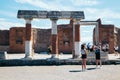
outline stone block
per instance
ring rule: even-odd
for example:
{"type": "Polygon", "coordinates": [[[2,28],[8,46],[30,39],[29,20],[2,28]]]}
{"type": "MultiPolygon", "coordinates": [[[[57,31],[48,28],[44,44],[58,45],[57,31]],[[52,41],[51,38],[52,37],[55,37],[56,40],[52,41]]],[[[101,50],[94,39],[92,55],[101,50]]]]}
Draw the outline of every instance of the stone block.
{"type": "MultiPolygon", "coordinates": [[[[91,54],[90,52],[87,56],[87,60],[90,62],[95,62],[96,61],[95,57],[95,53],[93,51],[91,54]]],[[[108,53],[106,52],[101,52],[100,57],[101,55],[101,61],[104,62],[108,60],[108,53]]]]}
{"type": "Polygon", "coordinates": [[[0,51],[0,59],[7,59],[7,52],[5,51],[0,51]]]}

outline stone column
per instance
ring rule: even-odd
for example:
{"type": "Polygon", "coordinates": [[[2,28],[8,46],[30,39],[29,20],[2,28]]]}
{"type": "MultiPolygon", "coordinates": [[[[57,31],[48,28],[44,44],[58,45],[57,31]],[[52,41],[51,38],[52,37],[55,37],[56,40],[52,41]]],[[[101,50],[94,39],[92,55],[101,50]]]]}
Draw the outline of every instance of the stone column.
{"type": "Polygon", "coordinates": [[[57,58],[58,52],[58,42],[57,29],[57,19],[51,19],[52,23],[52,34],[51,39],[52,37],[51,42],[52,50],[52,54],[51,58],[57,58]]]}
{"type": "Polygon", "coordinates": [[[99,43],[99,26],[97,21],[95,29],[95,42],[97,46],[99,43]]]}
{"type": "Polygon", "coordinates": [[[97,44],[99,44],[99,27],[98,22],[96,25],[97,29],[96,27],[97,31],[96,30],[97,33],[97,44]]]}
{"type": "Polygon", "coordinates": [[[32,47],[31,34],[32,34],[31,31],[31,20],[33,19],[25,19],[26,21],[26,26],[25,31],[26,29],[26,35],[25,48],[25,58],[32,59],[32,47]]]}
{"type": "Polygon", "coordinates": [[[80,46],[80,23],[79,25],[80,21],[81,20],[76,20],[78,21],[74,21],[73,30],[73,58],[78,58],[80,54],[81,47],[80,46]]]}

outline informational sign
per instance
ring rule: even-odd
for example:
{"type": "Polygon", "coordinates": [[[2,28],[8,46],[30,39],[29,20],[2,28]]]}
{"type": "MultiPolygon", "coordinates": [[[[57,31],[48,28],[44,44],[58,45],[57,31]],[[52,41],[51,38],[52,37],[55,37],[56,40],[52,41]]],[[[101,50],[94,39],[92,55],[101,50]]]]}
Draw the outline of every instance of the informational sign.
{"type": "Polygon", "coordinates": [[[53,19],[72,19],[70,18],[77,19],[84,19],[84,12],[82,11],[44,11],[30,10],[19,10],[17,16],[18,18],[22,18],[26,19],[27,17],[27,19],[32,18],[39,18],[44,19],[48,18],[53,19]]]}

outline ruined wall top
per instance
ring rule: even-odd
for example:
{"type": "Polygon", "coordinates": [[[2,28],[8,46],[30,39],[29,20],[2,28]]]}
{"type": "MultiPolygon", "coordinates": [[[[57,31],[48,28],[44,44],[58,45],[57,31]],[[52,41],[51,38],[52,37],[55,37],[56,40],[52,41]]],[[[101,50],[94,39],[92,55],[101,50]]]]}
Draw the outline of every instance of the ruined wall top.
{"type": "Polygon", "coordinates": [[[30,10],[18,10],[18,12],[17,17],[20,18],[28,19],[35,18],[48,19],[46,18],[55,19],[81,19],[79,20],[84,19],[84,12],[82,11],[44,11],[30,10]]]}

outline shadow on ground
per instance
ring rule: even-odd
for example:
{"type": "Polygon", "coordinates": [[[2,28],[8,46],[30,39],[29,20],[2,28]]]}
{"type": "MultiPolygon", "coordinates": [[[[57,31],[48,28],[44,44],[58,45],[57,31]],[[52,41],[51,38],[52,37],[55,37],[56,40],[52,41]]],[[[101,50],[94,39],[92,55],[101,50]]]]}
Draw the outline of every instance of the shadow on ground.
{"type": "Polygon", "coordinates": [[[71,70],[68,72],[82,72],[82,70],[71,70]]]}
{"type": "MultiPolygon", "coordinates": [[[[82,72],[82,70],[71,70],[68,72],[82,72]]],[[[87,68],[87,70],[95,70],[97,68],[87,68]]]]}

